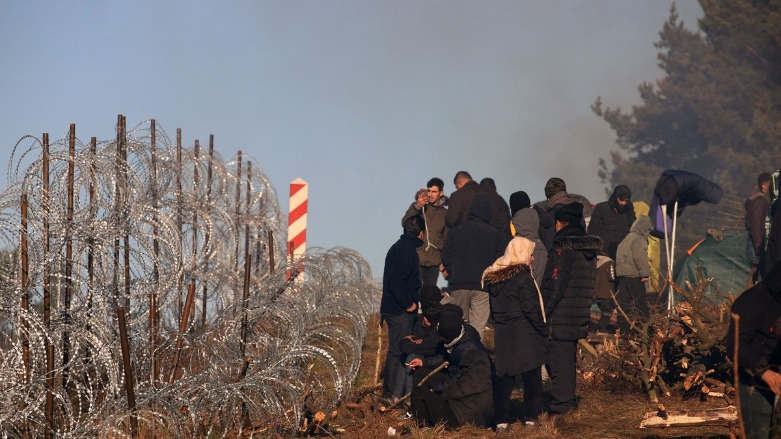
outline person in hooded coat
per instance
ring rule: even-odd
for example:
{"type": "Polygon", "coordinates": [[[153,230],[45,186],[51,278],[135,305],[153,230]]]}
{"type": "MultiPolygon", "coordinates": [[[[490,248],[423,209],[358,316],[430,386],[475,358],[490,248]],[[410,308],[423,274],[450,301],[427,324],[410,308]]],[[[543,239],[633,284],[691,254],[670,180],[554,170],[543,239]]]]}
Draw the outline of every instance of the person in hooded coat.
{"type": "MultiPolygon", "coordinates": [[[[552,241],[553,233],[550,234],[550,242],[545,243],[544,236],[547,230],[553,230],[554,222],[554,217],[537,204],[532,205],[528,194],[524,191],[518,191],[511,194],[510,199],[511,214],[513,217],[522,209],[530,207],[535,211],[538,217],[538,228],[536,235],[544,247],[546,252],[552,241]]],[[[519,234],[511,220],[512,235],[516,236],[519,234]]],[[[520,235],[528,238],[530,236],[524,235],[520,235]]],[[[539,275],[543,274],[540,270],[539,275]]],[[[535,250],[539,250],[539,246],[535,250]]],[[[537,255],[534,259],[537,260],[537,255]]],[[[544,267],[544,262],[541,267],[544,267]]]]}
{"type": "Polygon", "coordinates": [[[516,212],[512,219],[512,223],[517,237],[521,236],[531,241],[535,244],[531,263],[532,271],[532,276],[539,282],[542,278],[547,260],[547,249],[544,245],[539,236],[539,217],[537,213],[533,208],[527,207],[516,212]]]}
{"type": "Polygon", "coordinates": [[[738,388],[742,418],[746,437],[764,439],[777,436],[771,435],[774,416],[775,399],[781,394],[781,375],[778,370],[781,365],[781,344],[779,340],[781,333],[781,263],[777,263],[761,281],[741,294],[732,304],[732,313],[739,316],[738,341],[738,359],[734,358],[735,346],[735,321],[731,319],[725,342],[727,355],[735,362],[738,369],[738,388]]]}
{"type": "Polygon", "coordinates": [[[489,299],[481,284],[482,272],[498,257],[503,253],[507,243],[506,234],[489,223],[491,216],[491,203],[486,197],[477,196],[472,202],[468,221],[460,224],[449,231],[442,252],[442,261],[450,288],[450,302],[462,308],[465,321],[475,327],[482,338],[490,312],[489,299]]]}
{"type": "MultiPolygon", "coordinates": [[[[645,285],[648,281],[651,274],[651,270],[648,255],[648,238],[653,228],[652,220],[647,216],[641,216],[633,224],[628,235],[619,245],[617,251],[616,267],[617,287],[616,295],[619,304],[628,317],[634,319],[638,318],[647,319],[649,315],[649,309],[646,297],[646,290],[645,285]]],[[[625,335],[631,325],[620,315],[618,327],[625,335]]]]}
{"type": "Polygon", "coordinates": [[[602,240],[605,246],[605,251],[608,257],[615,260],[618,246],[628,233],[636,218],[633,206],[631,202],[631,192],[628,186],[624,185],[617,185],[612,194],[607,201],[599,203],[595,206],[589,223],[587,232],[591,235],[599,236],[602,240]]]}
{"type": "MultiPolygon", "coordinates": [[[[535,281],[530,272],[535,243],[525,237],[517,236],[510,241],[503,256],[497,259],[483,274],[483,281],[488,288],[494,327],[496,377],[494,391],[494,401],[496,432],[508,430],[510,396],[516,384],[522,382],[524,390],[524,419],[527,425],[533,425],[541,411],[542,388],[541,367],[548,359],[547,327],[542,307],[542,297],[535,281]]],[[[532,215],[536,215],[532,210],[527,208],[532,215]]]]}
{"type": "Polygon", "coordinates": [[[577,201],[560,207],[555,213],[555,222],[556,235],[550,250],[543,280],[541,284],[545,313],[548,318],[550,359],[548,363],[551,380],[551,394],[550,413],[555,414],[563,414],[577,409],[576,388],[576,356],[578,340],[587,336],[593,292],[596,276],[596,255],[603,245],[599,237],[587,235],[582,225],[583,205],[577,201]]]}
{"type": "Polygon", "coordinates": [[[423,380],[417,378],[447,361],[446,373],[437,373],[421,385],[414,387],[411,395],[413,412],[420,426],[433,426],[443,423],[448,430],[467,424],[484,427],[493,425],[493,364],[488,352],[473,327],[463,324],[461,316],[453,312],[443,312],[437,325],[437,331],[443,342],[445,351],[440,355],[423,359],[417,358],[410,361],[409,367],[415,371],[416,383],[423,380]]]}

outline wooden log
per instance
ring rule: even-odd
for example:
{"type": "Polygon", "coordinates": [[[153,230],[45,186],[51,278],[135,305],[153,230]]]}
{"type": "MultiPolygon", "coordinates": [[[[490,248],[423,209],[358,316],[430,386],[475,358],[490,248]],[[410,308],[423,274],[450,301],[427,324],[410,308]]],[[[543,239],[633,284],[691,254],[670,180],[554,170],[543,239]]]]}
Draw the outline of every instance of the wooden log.
{"type": "Polygon", "coordinates": [[[734,425],[738,422],[738,412],[736,406],[729,406],[724,408],[701,410],[678,410],[662,412],[660,411],[646,412],[640,424],[640,428],[657,428],[701,426],[721,426],[730,427],[734,425]]]}

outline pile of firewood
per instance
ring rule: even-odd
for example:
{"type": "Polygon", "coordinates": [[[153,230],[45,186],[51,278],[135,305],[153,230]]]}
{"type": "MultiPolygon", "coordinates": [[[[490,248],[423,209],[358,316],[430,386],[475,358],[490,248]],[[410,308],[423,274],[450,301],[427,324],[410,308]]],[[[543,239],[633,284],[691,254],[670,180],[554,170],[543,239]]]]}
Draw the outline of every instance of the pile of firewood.
{"type": "MultiPolygon", "coordinates": [[[[673,288],[680,300],[671,314],[666,309],[654,308],[646,321],[634,320],[627,334],[611,334],[599,340],[592,349],[583,349],[587,354],[581,364],[581,372],[588,382],[610,389],[626,389],[627,384],[642,386],[652,402],[658,402],[660,395],[669,397],[672,388],[680,388],[686,397],[725,397],[730,404],[729,394],[732,389],[731,364],[726,356],[724,340],[729,324],[731,296],[718,303],[708,299],[705,294],[713,279],[704,279],[701,270],[697,270],[697,285],[688,282],[683,286],[673,284],[673,288]]],[[[619,318],[628,319],[627,315],[616,302],[619,318]]]]}

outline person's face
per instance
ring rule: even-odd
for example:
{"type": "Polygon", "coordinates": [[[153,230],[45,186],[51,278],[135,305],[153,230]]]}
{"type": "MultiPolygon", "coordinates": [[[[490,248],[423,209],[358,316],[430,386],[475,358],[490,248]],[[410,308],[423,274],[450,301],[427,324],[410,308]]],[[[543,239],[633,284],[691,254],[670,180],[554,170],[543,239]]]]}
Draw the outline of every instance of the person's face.
{"type": "Polygon", "coordinates": [[[436,186],[432,186],[427,189],[428,202],[433,204],[437,202],[441,196],[442,195],[442,191],[436,186]]]}
{"type": "Polygon", "coordinates": [[[761,192],[766,193],[769,191],[770,182],[763,182],[760,186],[760,188],[761,192]]]}
{"type": "Polygon", "coordinates": [[[618,198],[617,201],[618,205],[624,207],[622,206],[626,206],[629,202],[629,199],[627,198],[618,198]]]}
{"type": "Polygon", "coordinates": [[[567,223],[557,220],[555,222],[555,231],[557,232],[564,228],[567,224],[567,223]]]}
{"type": "Polygon", "coordinates": [[[455,186],[457,190],[464,186],[464,185],[466,182],[466,180],[462,178],[458,178],[454,183],[455,186]]]}

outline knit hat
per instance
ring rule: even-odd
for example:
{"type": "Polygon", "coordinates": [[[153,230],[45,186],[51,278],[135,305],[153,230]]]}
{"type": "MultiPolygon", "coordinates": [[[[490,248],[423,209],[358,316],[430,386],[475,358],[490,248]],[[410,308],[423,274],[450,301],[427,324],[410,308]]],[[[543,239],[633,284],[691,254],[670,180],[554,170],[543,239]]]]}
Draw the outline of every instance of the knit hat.
{"type": "Polygon", "coordinates": [[[442,293],[440,289],[435,285],[424,285],[420,290],[420,302],[424,310],[430,303],[439,303],[442,297],[442,293]]]}
{"type": "Polygon", "coordinates": [[[573,202],[568,204],[562,205],[562,207],[555,211],[554,218],[558,221],[569,223],[580,223],[582,219],[583,204],[577,202],[573,202]]]}
{"type": "Polygon", "coordinates": [[[554,195],[560,192],[567,190],[566,185],[563,179],[556,177],[551,177],[546,183],[544,189],[545,194],[546,198],[550,198],[554,195]]]}
{"type": "Polygon", "coordinates": [[[760,186],[765,182],[769,182],[771,179],[771,174],[766,172],[765,172],[758,174],[757,182],[758,186],[760,186]]]}
{"type": "Polygon", "coordinates": [[[531,206],[530,199],[527,193],[523,191],[518,191],[510,195],[509,202],[511,210],[511,215],[515,215],[515,213],[524,208],[531,206]]]}
{"type": "Polygon", "coordinates": [[[444,312],[442,315],[437,326],[437,330],[442,339],[449,343],[455,339],[460,335],[463,328],[463,319],[456,314],[449,312],[444,312]]]}
{"type": "Polygon", "coordinates": [[[464,313],[463,309],[459,306],[451,303],[447,304],[442,305],[442,313],[449,313],[457,315],[459,318],[463,319],[463,315],[464,313]]]}
{"type": "Polygon", "coordinates": [[[613,197],[615,197],[615,199],[630,200],[631,198],[631,191],[629,187],[625,185],[619,185],[617,186],[616,186],[613,193],[613,197]]]}

